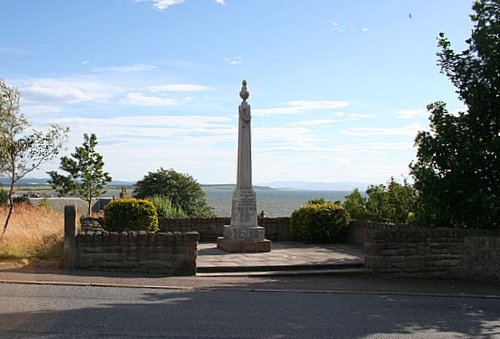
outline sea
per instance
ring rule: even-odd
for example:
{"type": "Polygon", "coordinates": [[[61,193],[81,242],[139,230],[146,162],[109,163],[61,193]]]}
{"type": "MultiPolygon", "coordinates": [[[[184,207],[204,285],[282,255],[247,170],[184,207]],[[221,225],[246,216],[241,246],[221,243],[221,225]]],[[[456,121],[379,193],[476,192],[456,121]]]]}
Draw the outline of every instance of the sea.
{"type": "MultiPolygon", "coordinates": [[[[318,198],[324,198],[330,201],[343,201],[352,191],[323,191],[301,190],[279,189],[255,189],[257,200],[257,210],[259,214],[263,210],[267,217],[289,217],[296,208],[305,204],[310,200],[318,198]]],[[[220,189],[204,188],[207,203],[213,208],[216,215],[223,217],[229,217],[231,213],[231,203],[233,191],[228,189],[220,189]]]]}

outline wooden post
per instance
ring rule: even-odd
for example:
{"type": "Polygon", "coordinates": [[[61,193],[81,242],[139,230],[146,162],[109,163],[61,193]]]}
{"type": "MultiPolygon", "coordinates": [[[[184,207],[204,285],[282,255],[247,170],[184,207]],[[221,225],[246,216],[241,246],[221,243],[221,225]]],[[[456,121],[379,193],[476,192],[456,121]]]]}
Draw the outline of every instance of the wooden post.
{"type": "Polygon", "coordinates": [[[64,209],[64,268],[71,269],[76,267],[76,235],[77,215],[77,211],[75,205],[66,205],[64,209]]]}

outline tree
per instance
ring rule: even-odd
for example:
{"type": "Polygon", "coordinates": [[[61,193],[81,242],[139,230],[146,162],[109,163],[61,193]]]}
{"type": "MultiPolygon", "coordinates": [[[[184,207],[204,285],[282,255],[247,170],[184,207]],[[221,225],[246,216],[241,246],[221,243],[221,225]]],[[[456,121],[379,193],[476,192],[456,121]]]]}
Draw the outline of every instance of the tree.
{"type": "Polygon", "coordinates": [[[367,219],[366,202],[367,202],[365,197],[361,195],[360,191],[356,188],[352,193],[345,197],[343,204],[342,202],[343,207],[347,210],[352,218],[358,220],[363,220],[367,219]]]}
{"type": "Polygon", "coordinates": [[[0,78],[0,174],[6,174],[10,179],[10,186],[8,192],[8,197],[9,209],[4,224],[1,239],[7,230],[14,206],[13,195],[16,182],[38,168],[45,162],[54,158],[60,152],[67,137],[69,129],[54,125],[45,133],[39,130],[33,130],[30,135],[27,131],[30,124],[26,118],[20,111],[19,100],[20,102],[20,93],[16,88],[10,87],[0,78]]]}
{"type": "Polygon", "coordinates": [[[139,198],[151,198],[156,195],[166,197],[170,200],[173,205],[178,208],[187,213],[188,217],[209,217],[214,216],[212,209],[205,201],[205,194],[196,180],[190,176],[186,174],[179,173],[172,169],[168,170],[161,168],[155,172],[150,172],[141,180],[136,183],[133,195],[139,198]]]}
{"type": "Polygon", "coordinates": [[[416,207],[416,192],[414,188],[405,181],[401,184],[391,178],[387,185],[371,185],[366,191],[367,199],[356,189],[350,195],[346,196],[346,200],[343,203],[344,208],[348,211],[352,218],[360,220],[365,219],[373,221],[390,222],[400,224],[407,224],[411,223],[416,207]]]}
{"type": "Polygon", "coordinates": [[[60,169],[70,174],[64,175],[54,171],[47,172],[50,177],[49,184],[63,196],[69,193],[78,195],[84,199],[88,204],[87,215],[91,213],[92,200],[97,197],[105,193],[106,183],[111,181],[112,179],[108,173],[104,171],[104,163],[102,155],[98,153],[95,149],[98,144],[96,134],[84,134],[84,141],[82,146],[75,148],[75,152],[71,154],[71,158],[66,156],[61,158],[61,162],[60,169]]]}
{"type": "Polygon", "coordinates": [[[499,129],[500,117],[500,6],[497,0],[481,0],[474,3],[471,18],[475,24],[470,39],[465,40],[469,47],[460,53],[454,52],[448,39],[441,33],[438,38],[438,62],[442,73],[448,77],[456,87],[459,97],[466,105],[467,111],[454,114],[447,111],[445,102],[438,102],[431,104],[427,107],[430,113],[430,132],[418,132],[415,143],[418,148],[416,161],[410,165],[411,170],[419,196],[418,222],[430,226],[445,226],[475,228],[496,228],[500,226],[500,133],[499,129]]]}

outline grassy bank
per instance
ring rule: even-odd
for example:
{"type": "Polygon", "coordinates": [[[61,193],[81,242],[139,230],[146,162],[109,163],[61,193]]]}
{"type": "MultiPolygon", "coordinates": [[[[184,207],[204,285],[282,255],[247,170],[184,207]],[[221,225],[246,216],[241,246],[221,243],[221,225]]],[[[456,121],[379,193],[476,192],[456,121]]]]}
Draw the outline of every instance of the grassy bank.
{"type": "MultiPolygon", "coordinates": [[[[62,213],[46,208],[29,206],[31,205],[22,204],[16,206],[7,230],[4,237],[0,243],[0,260],[4,261],[21,262],[25,264],[40,262],[48,262],[52,264],[56,264],[60,263],[62,257],[63,243],[63,231],[64,217],[62,213]]],[[[0,207],[0,221],[2,226],[5,219],[7,211],[6,207],[0,207]]]]}

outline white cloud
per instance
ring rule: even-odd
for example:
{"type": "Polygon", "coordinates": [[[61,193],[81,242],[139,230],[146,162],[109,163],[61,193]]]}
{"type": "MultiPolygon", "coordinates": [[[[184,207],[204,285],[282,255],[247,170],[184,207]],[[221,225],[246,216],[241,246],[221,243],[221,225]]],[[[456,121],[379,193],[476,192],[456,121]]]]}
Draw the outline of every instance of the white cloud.
{"type": "Polygon", "coordinates": [[[411,125],[399,127],[377,128],[379,127],[352,127],[342,130],[341,133],[342,135],[357,136],[373,136],[377,135],[396,136],[416,136],[419,130],[421,130],[420,125],[416,123],[411,125]]]}
{"type": "Polygon", "coordinates": [[[311,120],[297,121],[289,123],[289,126],[322,126],[338,124],[339,120],[333,119],[314,119],[316,120],[311,120]]]}
{"type": "Polygon", "coordinates": [[[396,112],[397,117],[403,119],[413,119],[419,117],[423,117],[428,116],[428,112],[426,109],[422,108],[418,108],[416,109],[406,109],[400,110],[396,112]]]}
{"type": "Polygon", "coordinates": [[[160,116],[126,116],[107,118],[82,118],[78,117],[72,118],[62,118],[58,120],[59,123],[74,124],[79,124],[97,126],[104,126],[107,131],[109,126],[116,127],[113,131],[119,133],[121,128],[152,127],[171,127],[189,129],[208,129],[214,127],[228,126],[227,123],[233,120],[227,117],[215,116],[185,115],[180,116],[168,115],[164,115],[160,116]]]}
{"type": "Polygon", "coordinates": [[[229,64],[232,65],[238,65],[243,63],[243,59],[240,57],[233,57],[231,58],[224,58],[224,61],[229,64]]]}
{"type": "Polygon", "coordinates": [[[153,7],[159,10],[164,10],[171,6],[184,3],[184,0],[154,0],[153,7]]]}
{"type": "Polygon", "coordinates": [[[90,61],[88,60],[84,60],[80,63],[83,65],[86,65],[90,63],[90,61]]]}
{"type": "Polygon", "coordinates": [[[27,100],[40,101],[56,101],[70,103],[74,103],[92,101],[104,102],[115,94],[121,90],[116,86],[83,78],[41,78],[39,79],[32,79],[20,82],[20,87],[23,94],[27,100]]]}
{"type": "MultiPolygon", "coordinates": [[[[185,0],[135,0],[135,2],[143,2],[152,1],[153,3],[153,8],[162,11],[172,6],[181,4],[185,2],[185,0]]],[[[221,5],[225,5],[225,1],[223,0],[214,0],[214,3],[221,5]]]]}
{"type": "Polygon", "coordinates": [[[32,105],[28,104],[26,105],[22,104],[21,109],[24,114],[29,115],[33,115],[44,114],[42,115],[53,113],[58,113],[63,111],[63,108],[58,106],[52,105],[32,105]]]}
{"type": "Polygon", "coordinates": [[[158,67],[148,64],[131,64],[133,65],[115,66],[106,66],[94,67],[90,70],[93,72],[99,73],[112,72],[120,73],[139,72],[149,71],[154,69],[158,67]]]}
{"type": "Polygon", "coordinates": [[[147,89],[154,93],[159,92],[193,92],[206,91],[211,89],[211,87],[203,85],[195,84],[165,84],[161,85],[157,85],[151,86],[147,89]]]}
{"type": "Polygon", "coordinates": [[[133,105],[146,106],[173,106],[178,104],[178,101],[174,99],[154,96],[146,96],[140,93],[136,92],[130,92],[127,96],[128,102],[133,105]]]}
{"type": "Polygon", "coordinates": [[[352,114],[348,114],[349,118],[353,120],[357,120],[370,119],[374,118],[377,116],[375,114],[371,114],[355,113],[350,113],[352,114]]]}
{"type": "Polygon", "coordinates": [[[322,110],[335,109],[348,106],[351,103],[344,101],[309,101],[301,100],[299,101],[292,101],[288,102],[286,106],[281,107],[258,109],[254,109],[253,112],[256,116],[267,116],[277,114],[296,114],[316,110],[322,110]]]}

